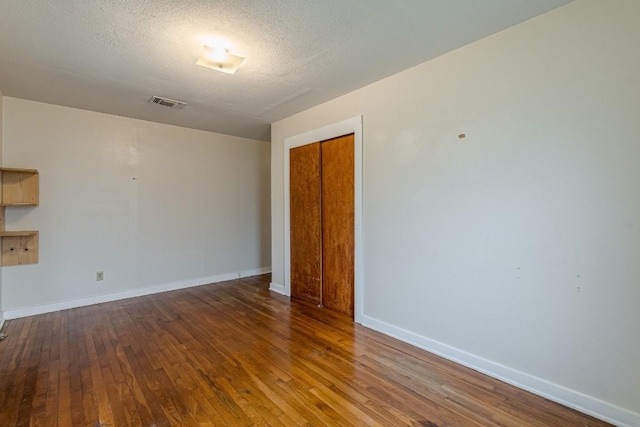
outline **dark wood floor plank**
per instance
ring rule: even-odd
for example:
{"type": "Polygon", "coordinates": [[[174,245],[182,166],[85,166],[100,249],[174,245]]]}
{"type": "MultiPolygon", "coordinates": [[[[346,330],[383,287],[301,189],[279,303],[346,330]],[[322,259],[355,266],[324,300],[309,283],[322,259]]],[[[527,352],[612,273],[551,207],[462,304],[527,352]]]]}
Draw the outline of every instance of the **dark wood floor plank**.
{"type": "Polygon", "coordinates": [[[51,344],[53,332],[52,315],[47,315],[37,324],[35,338],[32,334],[26,348],[30,348],[30,356],[18,364],[17,370],[27,369],[31,378],[34,373],[36,374],[35,381],[28,380],[24,382],[24,387],[21,393],[16,393],[14,397],[20,397],[20,405],[17,422],[17,425],[28,425],[27,417],[30,413],[33,420],[32,424],[37,425],[46,425],[46,400],[49,374],[55,361],[51,361],[51,344]]]}
{"type": "Polygon", "coordinates": [[[227,426],[413,425],[420,426],[604,426],[604,423],[353,323],[339,314],[269,292],[267,275],[8,321],[4,328],[9,337],[0,342],[0,426],[227,426]]]}
{"type": "MultiPolygon", "coordinates": [[[[69,394],[69,398],[71,425],[76,426],[80,426],[85,425],[84,414],[83,406],[71,404],[83,399],[81,372],[81,365],[78,347],[80,341],[79,337],[80,323],[79,318],[80,310],[66,310],[64,314],[67,320],[68,340],[68,350],[69,394]]],[[[65,402],[61,402],[61,405],[65,405],[65,402]]]]}

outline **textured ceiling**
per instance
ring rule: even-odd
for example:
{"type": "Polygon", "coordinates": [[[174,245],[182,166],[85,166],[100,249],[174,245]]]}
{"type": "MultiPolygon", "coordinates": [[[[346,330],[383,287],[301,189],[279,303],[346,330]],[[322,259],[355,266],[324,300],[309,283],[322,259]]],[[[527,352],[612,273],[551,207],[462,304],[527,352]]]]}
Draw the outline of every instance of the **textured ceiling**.
{"type": "Polygon", "coordinates": [[[570,2],[564,0],[192,0],[0,0],[0,90],[4,95],[269,141],[271,123],[410,67],[570,2]],[[226,37],[233,53],[247,55],[237,75],[228,75],[194,65],[207,38],[213,36],[226,37]],[[189,102],[183,110],[174,110],[147,103],[152,94],[189,102]]]}

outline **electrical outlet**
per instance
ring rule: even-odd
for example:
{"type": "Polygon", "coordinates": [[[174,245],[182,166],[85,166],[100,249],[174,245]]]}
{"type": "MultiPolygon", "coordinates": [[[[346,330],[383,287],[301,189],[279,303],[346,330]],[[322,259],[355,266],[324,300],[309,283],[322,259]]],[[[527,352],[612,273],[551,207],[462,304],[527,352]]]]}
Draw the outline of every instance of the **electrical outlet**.
{"type": "Polygon", "coordinates": [[[100,271],[99,270],[96,274],[96,281],[100,281],[104,280],[104,272],[100,271]]]}

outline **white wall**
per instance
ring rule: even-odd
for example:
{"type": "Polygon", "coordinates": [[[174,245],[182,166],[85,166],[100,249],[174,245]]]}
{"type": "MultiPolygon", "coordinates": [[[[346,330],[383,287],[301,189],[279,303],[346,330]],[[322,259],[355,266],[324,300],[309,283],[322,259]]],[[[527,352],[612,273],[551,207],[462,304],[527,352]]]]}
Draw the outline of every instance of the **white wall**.
{"type": "MultiPolygon", "coordinates": [[[[2,165],[2,153],[3,129],[3,96],[0,91],[0,165],[2,165]]],[[[5,320],[4,315],[2,293],[3,293],[2,270],[0,267],[0,332],[5,320]]]]}
{"type": "Polygon", "coordinates": [[[4,102],[4,162],[6,166],[36,168],[40,173],[40,207],[7,209],[7,229],[38,229],[40,233],[40,262],[36,265],[4,267],[4,307],[7,317],[38,312],[40,304],[50,308],[69,306],[65,302],[103,295],[136,295],[143,288],[163,286],[167,288],[202,283],[232,275],[255,273],[270,265],[269,143],[5,97],[4,102]],[[104,271],[105,281],[96,282],[96,271],[104,271]]]}
{"type": "Polygon", "coordinates": [[[361,114],[364,125],[364,323],[526,388],[620,424],[640,425],[640,338],[640,117],[638,108],[640,97],[640,1],[582,0],[272,125],[272,262],[274,283],[283,284],[283,139],[361,114]]]}

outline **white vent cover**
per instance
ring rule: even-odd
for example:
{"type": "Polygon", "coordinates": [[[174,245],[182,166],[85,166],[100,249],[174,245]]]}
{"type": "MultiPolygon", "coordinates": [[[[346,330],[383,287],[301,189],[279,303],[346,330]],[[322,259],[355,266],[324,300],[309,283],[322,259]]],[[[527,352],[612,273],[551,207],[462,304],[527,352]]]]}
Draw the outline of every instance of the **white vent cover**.
{"type": "Polygon", "coordinates": [[[183,109],[186,104],[186,102],[174,100],[167,98],[156,96],[152,96],[148,102],[175,109],[183,109]]]}

